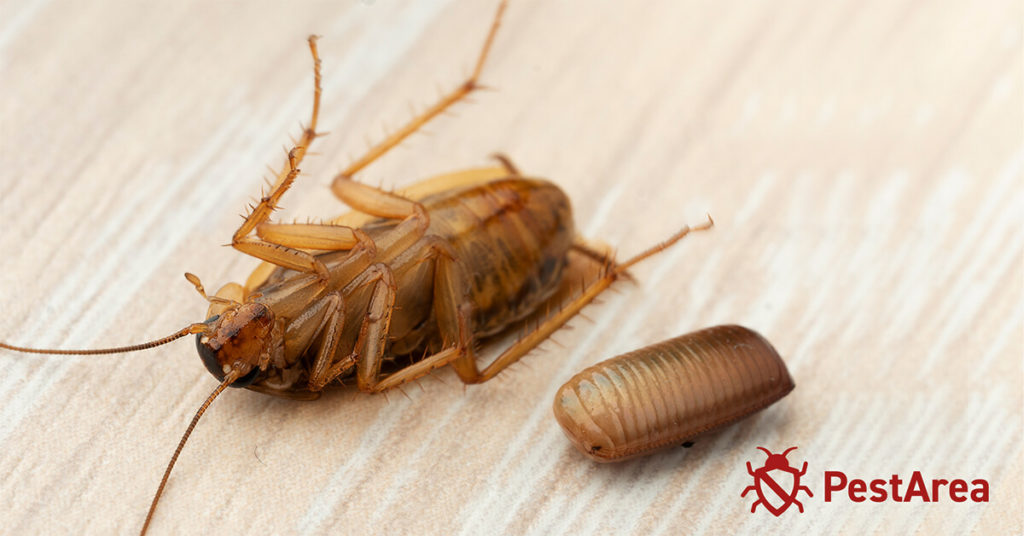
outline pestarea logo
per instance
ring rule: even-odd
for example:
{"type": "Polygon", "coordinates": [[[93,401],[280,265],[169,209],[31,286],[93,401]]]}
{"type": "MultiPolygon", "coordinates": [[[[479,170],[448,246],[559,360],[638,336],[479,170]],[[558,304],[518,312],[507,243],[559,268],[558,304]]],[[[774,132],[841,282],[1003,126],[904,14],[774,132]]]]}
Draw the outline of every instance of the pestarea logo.
{"type": "Polygon", "coordinates": [[[808,496],[814,497],[808,487],[800,484],[802,478],[806,473],[808,465],[805,461],[800,472],[791,466],[787,459],[787,455],[798,447],[791,447],[780,454],[775,454],[763,447],[757,447],[768,455],[764,465],[756,470],[753,469],[750,461],[746,462],[747,471],[754,479],[754,483],[749,486],[741,493],[741,497],[752,491],[756,491],[758,499],[751,507],[752,514],[760,504],[777,517],[787,510],[791,505],[796,504],[800,513],[804,511],[803,505],[797,498],[797,494],[801,491],[806,492],[808,496]]]}
{"type": "MultiPolygon", "coordinates": [[[[969,481],[965,479],[926,479],[920,471],[913,471],[908,479],[894,473],[887,478],[850,478],[845,472],[838,470],[827,470],[822,473],[823,499],[825,503],[849,501],[854,503],[915,502],[925,503],[946,501],[983,503],[989,501],[989,484],[986,479],[978,478],[969,481]]],[[[807,477],[808,462],[804,461],[802,467],[798,471],[786,456],[798,447],[793,446],[777,454],[764,447],[756,447],[768,455],[762,466],[754,470],[751,460],[746,462],[746,470],[753,479],[753,483],[745,488],[739,496],[744,497],[751,491],[756,492],[757,499],[750,508],[752,514],[761,506],[777,518],[795,504],[799,513],[804,513],[804,504],[797,498],[801,492],[805,492],[808,499],[814,497],[812,490],[801,482],[807,477]]]]}

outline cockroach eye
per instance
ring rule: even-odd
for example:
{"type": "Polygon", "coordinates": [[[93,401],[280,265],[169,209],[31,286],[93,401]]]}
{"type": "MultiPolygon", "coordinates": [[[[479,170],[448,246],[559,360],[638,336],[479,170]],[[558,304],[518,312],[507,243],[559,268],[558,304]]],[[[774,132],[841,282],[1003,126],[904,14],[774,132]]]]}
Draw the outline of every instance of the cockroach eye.
{"type": "MultiPolygon", "coordinates": [[[[210,338],[207,333],[198,333],[196,336],[196,344],[197,350],[205,366],[218,380],[223,381],[224,375],[214,350],[208,345],[210,338]]],[[[220,315],[215,315],[203,322],[208,325],[212,325],[218,320],[220,315]]]]}
{"type": "MultiPolygon", "coordinates": [[[[210,347],[208,343],[212,341],[204,334],[197,334],[196,341],[196,346],[199,354],[207,370],[219,381],[223,381],[226,374],[225,370],[218,359],[216,350],[210,347]]],[[[231,387],[241,388],[248,387],[258,379],[259,369],[254,367],[250,372],[230,384],[231,387]]],[[[212,321],[217,317],[209,319],[212,321]]]]}

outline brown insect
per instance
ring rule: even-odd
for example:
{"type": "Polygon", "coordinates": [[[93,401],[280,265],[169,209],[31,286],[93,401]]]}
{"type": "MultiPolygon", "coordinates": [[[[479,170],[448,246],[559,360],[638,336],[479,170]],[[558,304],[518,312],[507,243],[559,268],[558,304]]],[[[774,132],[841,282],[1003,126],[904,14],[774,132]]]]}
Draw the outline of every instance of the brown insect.
{"type": "Polygon", "coordinates": [[[420,183],[398,194],[356,182],[351,178],[428,122],[475,90],[506,5],[502,1],[470,77],[338,174],[330,187],[335,195],[357,212],[326,222],[303,224],[273,223],[270,217],[299,174],[301,163],[317,133],[322,79],[316,37],[308,38],[314,65],[314,97],[310,121],[269,190],[251,210],[230,241],[233,248],[264,261],[243,284],[229,283],[209,297],[197,276],[184,274],[210,304],[206,321],[190,325],[165,338],[130,346],[89,350],[35,349],[0,343],[0,348],[41,354],[99,354],[128,352],[152,348],[194,333],[201,360],[220,383],[198,409],[168,463],[141,529],[145,534],[172,469],[194,427],[215,398],[230,385],[293,399],[316,399],[327,386],[352,378],[361,391],[375,393],[399,386],[449,364],[464,383],[486,382],[542,342],[636,263],[667,248],[693,230],[709,229],[714,222],[681,230],[663,242],[622,263],[590,247],[575,234],[569,198],[553,183],[523,176],[508,159],[499,155],[500,166],[455,172],[420,183]],[[540,316],[539,322],[481,369],[474,350],[479,341],[514,328],[529,316],[540,316]],[[573,287],[567,275],[571,256],[602,265],[599,276],[570,299],[563,299],[573,287]]]}
{"type": "Polygon", "coordinates": [[[767,407],[790,392],[795,386],[783,361],[769,342],[752,330],[737,325],[724,325],[705,329],[668,340],[600,362],[577,374],[558,390],[554,402],[554,414],[566,435],[577,449],[592,459],[603,462],[623,460],[681,444],[704,432],[733,422],[767,407]]]}

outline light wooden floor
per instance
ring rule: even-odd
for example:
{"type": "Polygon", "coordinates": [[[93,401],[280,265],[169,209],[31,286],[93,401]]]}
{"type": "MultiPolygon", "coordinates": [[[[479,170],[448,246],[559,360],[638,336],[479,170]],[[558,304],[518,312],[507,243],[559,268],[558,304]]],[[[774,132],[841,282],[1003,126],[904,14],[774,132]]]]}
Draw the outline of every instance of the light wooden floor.
{"type": "MultiPolygon", "coordinates": [[[[529,534],[832,533],[1019,533],[1023,530],[1024,252],[1022,13],[1020,2],[816,1],[515,2],[511,6],[483,79],[498,90],[480,94],[368,170],[362,180],[401,187],[433,173],[486,163],[489,152],[506,151],[526,172],[558,181],[573,199],[579,231],[633,253],[711,212],[718,227],[635,269],[638,285],[624,284],[544,348],[490,383],[464,389],[449,370],[387,399],[340,392],[315,403],[295,403],[233,389],[216,402],[188,444],[154,520],[153,533],[529,534]],[[698,328],[730,321],[761,331],[784,354],[798,388],[769,411],[682,449],[616,466],[596,466],[571,449],[549,412],[554,391],[576,371],[600,359],[698,328]],[[927,478],[986,478],[991,484],[991,503],[824,503],[824,470],[870,479],[922,471],[927,478]],[[809,462],[806,513],[750,514],[745,462],[762,463],[758,445],[777,450],[796,445],[792,463],[809,462]]],[[[322,125],[332,134],[318,142],[300,183],[284,198],[285,217],[327,217],[342,211],[327,189],[328,179],[388,126],[392,128],[468,72],[494,8],[493,2],[111,2],[1,1],[0,14],[0,340],[41,346],[84,347],[127,343],[158,337],[201,318],[206,306],[180,275],[191,270],[213,288],[245,277],[256,263],[224,247],[261,176],[308,115],[311,71],[304,37],[320,33],[325,75],[322,125]]],[[[138,529],[165,463],[192,413],[215,384],[187,341],[144,353],[120,356],[44,358],[0,352],[0,533],[130,533],[138,529]]]]}

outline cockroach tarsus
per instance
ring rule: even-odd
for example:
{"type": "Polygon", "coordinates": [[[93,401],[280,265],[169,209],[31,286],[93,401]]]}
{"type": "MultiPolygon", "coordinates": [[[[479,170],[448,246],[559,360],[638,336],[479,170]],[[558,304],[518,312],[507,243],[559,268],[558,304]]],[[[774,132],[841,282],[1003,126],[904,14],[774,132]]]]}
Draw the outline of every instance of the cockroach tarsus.
{"type": "Polygon", "coordinates": [[[617,461],[680,445],[690,447],[695,436],[733,422],[767,407],[790,392],[795,386],[784,363],[774,348],[756,332],[735,324],[709,328],[657,343],[601,362],[578,373],[559,389],[554,400],[553,411],[565,434],[579,451],[598,462],[617,461]]]}
{"type": "Polygon", "coordinates": [[[352,375],[359,390],[374,393],[394,388],[449,364],[465,384],[486,382],[542,342],[638,262],[669,247],[691,231],[709,229],[714,222],[680,230],[666,240],[621,263],[588,247],[575,233],[571,207],[563,191],[548,181],[523,176],[507,157],[498,156],[499,166],[450,173],[415,185],[397,194],[354,181],[353,176],[480,86],[478,81],[507,4],[502,0],[469,78],[356,160],[333,179],[331,191],[356,212],[325,223],[274,223],[270,219],[284,193],[294,184],[310,144],[316,139],[321,95],[321,74],[316,35],[307,40],[314,63],[314,95],[310,120],[269,190],[256,202],[232,237],[231,247],[263,261],[244,284],[229,283],[210,296],[197,276],[186,272],[186,278],[209,303],[207,319],[151,342],[122,347],[90,350],[43,350],[0,343],[0,348],[26,352],[56,354],[101,354],[143,350],[193,334],[203,363],[220,383],[196,412],[177,445],[155,493],[141,531],[145,534],[178,456],[204,412],[227,387],[244,387],[271,395],[302,399],[315,399],[324,388],[352,375]],[[570,252],[601,262],[600,275],[571,300],[562,302],[482,369],[477,365],[474,345],[483,338],[504,332],[514,323],[551,306],[552,297],[567,284],[564,277],[570,252]]]}

